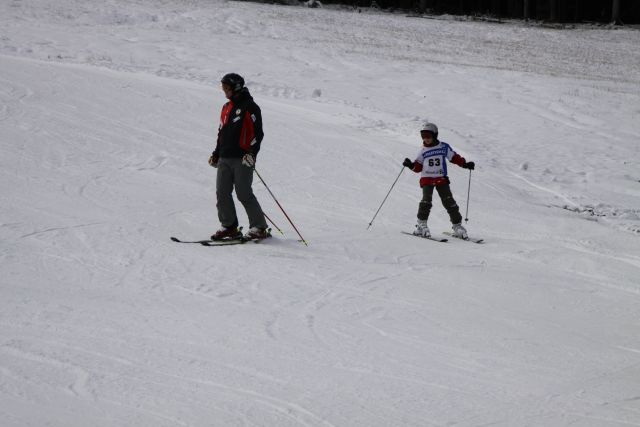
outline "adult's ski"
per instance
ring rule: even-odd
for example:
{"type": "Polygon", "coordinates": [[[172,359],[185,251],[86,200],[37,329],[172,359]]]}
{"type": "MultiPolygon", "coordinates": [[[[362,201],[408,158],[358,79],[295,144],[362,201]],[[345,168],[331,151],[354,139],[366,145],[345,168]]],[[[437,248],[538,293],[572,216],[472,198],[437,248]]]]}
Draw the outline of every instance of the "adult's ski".
{"type": "Polygon", "coordinates": [[[170,237],[171,240],[178,243],[200,244],[211,242],[214,242],[210,239],[198,240],[186,241],[188,240],[182,240],[178,238],[174,237],[170,237]]]}
{"type": "Polygon", "coordinates": [[[469,237],[465,239],[461,237],[455,236],[452,232],[446,231],[442,233],[444,234],[461,240],[469,241],[470,242],[479,244],[484,243],[484,239],[482,238],[475,238],[469,237]]]}
{"type": "Polygon", "coordinates": [[[171,240],[178,243],[199,244],[205,246],[225,246],[242,244],[250,242],[258,243],[266,238],[271,237],[271,229],[267,229],[267,236],[258,238],[252,237],[247,236],[249,235],[241,235],[237,237],[231,238],[218,239],[188,240],[182,240],[178,238],[174,237],[170,237],[171,240]]]}
{"type": "Polygon", "coordinates": [[[194,244],[199,244],[205,246],[224,246],[228,245],[243,244],[254,239],[248,239],[243,237],[239,238],[232,239],[214,240],[209,239],[197,240],[182,240],[175,237],[171,237],[170,239],[175,242],[179,243],[194,244]]]}
{"type": "Polygon", "coordinates": [[[206,242],[201,243],[201,245],[206,246],[225,246],[243,244],[251,241],[258,244],[259,240],[257,239],[253,239],[242,237],[237,239],[219,240],[213,240],[206,242]]]}
{"type": "Polygon", "coordinates": [[[448,241],[449,240],[445,238],[427,237],[426,237],[415,235],[413,233],[405,231],[401,231],[401,233],[421,238],[438,242],[443,242],[443,243],[448,241]]]}

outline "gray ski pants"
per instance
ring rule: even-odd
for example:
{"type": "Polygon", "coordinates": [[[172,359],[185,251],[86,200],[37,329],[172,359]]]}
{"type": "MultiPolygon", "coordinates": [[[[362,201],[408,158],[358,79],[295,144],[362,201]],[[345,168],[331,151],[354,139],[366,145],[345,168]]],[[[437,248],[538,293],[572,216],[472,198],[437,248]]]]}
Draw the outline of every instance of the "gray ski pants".
{"type": "Polygon", "coordinates": [[[245,208],[249,221],[249,227],[267,228],[265,217],[259,203],[252,190],[253,173],[253,169],[243,165],[241,158],[220,158],[218,162],[216,189],[218,218],[223,227],[238,227],[238,220],[232,193],[235,187],[236,196],[245,208]]]}
{"type": "Polygon", "coordinates": [[[423,197],[419,205],[418,214],[417,216],[419,220],[427,220],[429,216],[432,205],[432,199],[434,188],[435,188],[439,195],[442,203],[449,215],[452,224],[460,224],[462,220],[458,205],[453,197],[449,184],[443,184],[438,186],[428,185],[422,187],[423,197]]]}

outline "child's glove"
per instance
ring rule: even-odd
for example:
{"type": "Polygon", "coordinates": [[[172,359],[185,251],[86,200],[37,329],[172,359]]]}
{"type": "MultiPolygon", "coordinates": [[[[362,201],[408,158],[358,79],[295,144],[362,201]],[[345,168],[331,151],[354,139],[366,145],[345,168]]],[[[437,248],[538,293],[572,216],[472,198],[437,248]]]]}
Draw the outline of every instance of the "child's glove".
{"type": "Polygon", "coordinates": [[[409,158],[405,158],[402,164],[406,167],[410,169],[413,169],[414,167],[414,162],[412,162],[409,158]]]}
{"type": "Polygon", "coordinates": [[[250,167],[254,167],[255,163],[255,158],[253,154],[252,153],[248,153],[244,155],[242,159],[242,164],[245,166],[250,167]]]}
{"type": "Polygon", "coordinates": [[[465,162],[462,166],[462,167],[470,170],[474,170],[475,166],[475,163],[473,162],[465,162]]]}

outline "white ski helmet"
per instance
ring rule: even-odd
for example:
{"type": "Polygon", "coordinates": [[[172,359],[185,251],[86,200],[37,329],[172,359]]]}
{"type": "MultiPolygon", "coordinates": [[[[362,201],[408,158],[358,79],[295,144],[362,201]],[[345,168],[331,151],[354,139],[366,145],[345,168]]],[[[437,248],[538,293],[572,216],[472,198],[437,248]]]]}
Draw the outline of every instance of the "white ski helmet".
{"type": "Polygon", "coordinates": [[[420,130],[421,132],[425,131],[429,131],[430,132],[437,138],[438,134],[438,130],[437,126],[433,123],[432,123],[428,121],[424,122],[420,130]]]}

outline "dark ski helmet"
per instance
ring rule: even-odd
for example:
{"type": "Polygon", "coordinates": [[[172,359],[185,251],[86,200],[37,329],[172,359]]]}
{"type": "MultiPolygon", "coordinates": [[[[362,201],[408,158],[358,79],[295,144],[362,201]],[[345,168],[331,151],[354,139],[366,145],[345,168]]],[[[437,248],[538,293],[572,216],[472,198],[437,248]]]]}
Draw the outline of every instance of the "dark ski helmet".
{"type": "Polygon", "coordinates": [[[426,131],[431,132],[434,136],[436,139],[438,135],[438,130],[437,126],[433,123],[426,121],[428,122],[424,122],[420,130],[420,132],[422,132],[426,131]]]}
{"type": "Polygon", "coordinates": [[[239,92],[244,86],[244,78],[239,75],[235,73],[230,73],[223,76],[220,83],[225,84],[230,86],[234,92],[239,92]]]}

